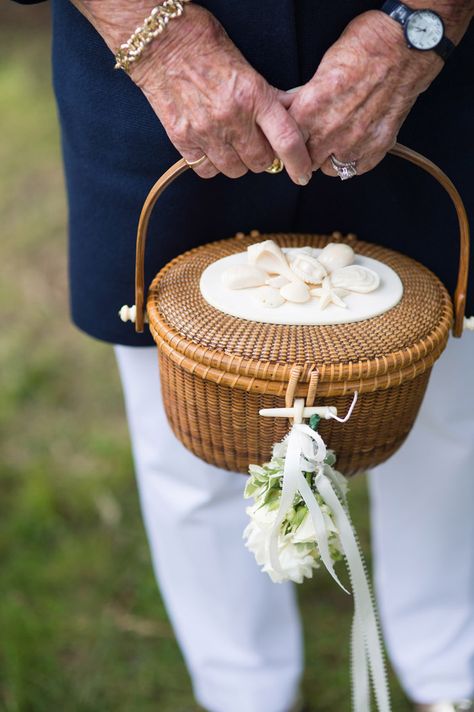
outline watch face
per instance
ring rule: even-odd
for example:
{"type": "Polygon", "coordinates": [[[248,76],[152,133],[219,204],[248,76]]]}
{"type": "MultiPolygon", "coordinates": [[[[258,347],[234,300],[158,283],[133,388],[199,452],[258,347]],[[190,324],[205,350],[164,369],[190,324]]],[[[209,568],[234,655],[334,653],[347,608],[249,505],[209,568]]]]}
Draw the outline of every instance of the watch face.
{"type": "Polygon", "coordinates": [[[430,10],[420,10],[412,13],[407,20],[405,28],[406,37],[410,45],[419,50],[430,50],[437,46],[443,37],[444,32],[444,28],[442,20],[437,14],[430,10]]]}

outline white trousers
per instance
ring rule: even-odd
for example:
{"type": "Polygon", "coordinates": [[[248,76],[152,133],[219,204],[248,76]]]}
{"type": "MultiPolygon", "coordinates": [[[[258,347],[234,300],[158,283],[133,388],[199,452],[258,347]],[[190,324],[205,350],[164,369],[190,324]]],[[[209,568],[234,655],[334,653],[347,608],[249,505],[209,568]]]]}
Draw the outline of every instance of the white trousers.
{"type": "Polygon", "coordinates": [[[373,548],[378,603],[391,660],[407,693],[418,702],[474,698],[474,334],[468,332],[460,339],[451,339],[446,350],[434,367],[425,399],[413,431],[399,452],[370,476],[373,548]]]}
{"type": "MultiPolygon", "coordinates": [[[[156,575],[178,641],[190,673],[197,702],[212,712],[287,712],[295,698],[302,672],[302,637],[293,586],[274,584],[259,570],[251,554],[243,547],[242,534],[246,521],[243,493],[245,478],[207,465],[186,450],[176,439],[168,426],[161,402],[156,349],[117,346],[115,350],[123,386],[142,509],[156,575]]],[[[452,340],[433,373],[429,390],[413,432],[401,450],[370,478],[376,585],[382,621],[390,654],[405,689],[413,699],[422,702],[468,697],[474,694],[474,516],[474,380],[470,370],[474,362],[474,339],[468,332],[462,341],[452,340]]]]}

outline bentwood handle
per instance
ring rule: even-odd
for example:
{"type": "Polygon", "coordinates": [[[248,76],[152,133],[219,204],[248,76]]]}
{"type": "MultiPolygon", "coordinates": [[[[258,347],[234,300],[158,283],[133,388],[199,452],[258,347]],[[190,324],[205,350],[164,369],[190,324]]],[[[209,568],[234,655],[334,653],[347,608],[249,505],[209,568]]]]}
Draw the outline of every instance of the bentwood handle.
{"type": "MultiPolygon", "coordinates": [[[[466,302],[469,265],[469,251],[470,247],[469,224],[464,204],[455,186],[445,173],[435,164],[422,155],[407,147],[400,144],[395,144],[390,153],[406,160],[418,166],[430,174],[439,182],[449,195],[456,210],[459,226],[459,238],[460,242],[459,265],[457,284],[453,298],[454,312],[453,335],[459,338],[462,333],[466,302]]],[[[179,176],[190,168],[185,159],[180,159],[163,174],[151,189],[145,201],[140,215],[137,233],[135,288],[136,320],[135,328],[137,332],[143,332],[144,326],[144,261],[147,232],[150,217],[156,202],[163,191],[179,176]]]]}

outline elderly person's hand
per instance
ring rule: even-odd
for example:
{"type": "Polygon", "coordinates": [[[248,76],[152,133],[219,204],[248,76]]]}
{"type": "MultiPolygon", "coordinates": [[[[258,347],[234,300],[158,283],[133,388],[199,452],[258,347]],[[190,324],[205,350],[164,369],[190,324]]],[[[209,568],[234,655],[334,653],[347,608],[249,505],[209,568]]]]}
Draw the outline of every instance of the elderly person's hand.
{"type": "Polygon", "coordinates": [[[283,161],[290,176],[296,183],[306,184],[311,176],[311,161],[300,130],[278,99],[279,92],[271,86],[249,64],[231,41],[218,21],[205,9],[196,5],[187,5],[185,14],[155,42],[147,61],[142,61],[132,73],[132,77],[142,89],[156,112],[176,148],[188,161],[196,160],[204,154],[210,159],[195,169],[203,177],[212,177],[219,171],[230,177],[239,177],[249,169],[261,173],[278,155],[283,161]]]}
{"type": "MultiPolygon", "coordinates": [[[[378,11],[369,11],[353,19],[336,43],[326,52],[313,78],[294,93],[282,94],[281,98],[302,130],[310,152],[314,170],[320,169],[328,175],[337,175],[328,157],[332,154],[342,162],[357,161],[357,173],[364,173],[376,166],[395,143],[399,129],[420,93],[426,90],[443,66],[443,60],[433,51],[423,52],[408,48],[401,27],[388,16],[378,11]]],[[[453,40],[459,39],[469,22],[469,12],[464,12],[455,31],[452,27],[453,40]]],[[[466,10],[468,3],[460,0],[458,7],[465,6],[466,10]]]]}
{"type": "MultiPolygon", "coordinates": [[[[208,178],[220,172],[230,177],[241,177],[248,170],[261,172],[272,163],[276,155],[282,159],[291,178],[296,184],[305,185],[312,176],[311,160],[299,127],[279,100],[280,91],[268,84],[263,77],[250,66],[214,16],[198,4],[188,3],[182,16],[171,22],[166,30],[148,47],[143,56],[130,70],[131,77],[143,91],[158,116],[174,146],[189,161],[195,161],[205,154],[209,159],[194,169],[200,176],[208,178]]],[[[116,50],[151,11],[153,4],[147,0],[131,3],[125,0],[72,0],[96,27],[112,50],[116,50]]]]}

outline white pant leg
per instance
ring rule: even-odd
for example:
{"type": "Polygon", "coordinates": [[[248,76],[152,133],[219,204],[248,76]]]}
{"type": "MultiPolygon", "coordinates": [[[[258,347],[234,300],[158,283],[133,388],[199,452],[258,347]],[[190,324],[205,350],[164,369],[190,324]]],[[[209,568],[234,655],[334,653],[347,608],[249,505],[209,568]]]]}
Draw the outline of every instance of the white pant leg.
{"type": "Polygon", "coordinates": [[[267,574],[261,573],[252,555],[244,546],[242,535],[247,519],[243,494],[246,477],[218,469],[205,463],[186,450],[172,433],[165,416],[161,400],[156,349],[116,346],[115,350],[122,381],[143,514],[155,571],[166,606],[191,676],[196,700],[211,712],[287,712],[297,693],[302,669],[302,647],[300,625],[293,587],[288,584],[273,584],[267,574]]]}
{"type": "Polygon", "coordinates": [[[387,463],[379,467],[370,477],[375,575],[379,606],[389,652],[405,689],[412,699],[421,702],[460,699],[474,695],[474,335],[467,332],[461,340],[451,339],[446,351],[435,365],[426,397],[414,429],[400,451],[387,463]]]}

